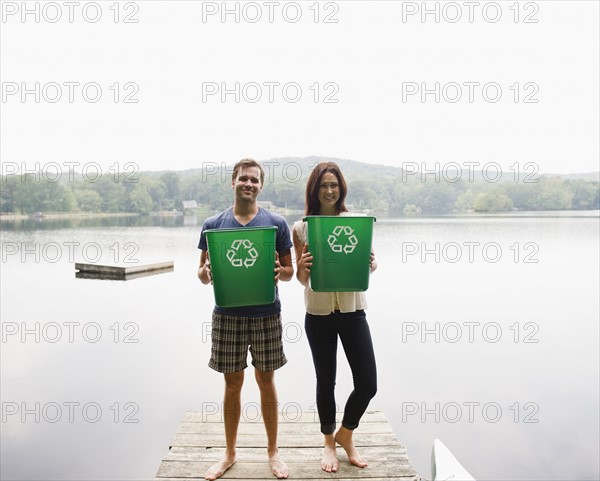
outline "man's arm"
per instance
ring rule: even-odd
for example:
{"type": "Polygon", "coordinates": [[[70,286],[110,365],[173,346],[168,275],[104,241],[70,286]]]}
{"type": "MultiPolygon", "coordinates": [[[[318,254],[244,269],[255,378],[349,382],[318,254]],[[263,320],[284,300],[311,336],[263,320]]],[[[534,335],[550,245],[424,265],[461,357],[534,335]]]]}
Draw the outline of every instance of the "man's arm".
{"type": "Polygon", "coordinates": [[[212,283],[212,275],[210,265],[210,260],[207,251],[202,250],[201,253],[200,262],[198,272],[198,277],[203,284],[207,284],[212,283]]]}
{"type": "Polygon", "coordinates": [[[292,279],[294,273],[291,254],[291,250],[289,249],[280,253],[276,251],[276,266],[274,270],[275,274],[275,280],[288,281],[292,279]]]}

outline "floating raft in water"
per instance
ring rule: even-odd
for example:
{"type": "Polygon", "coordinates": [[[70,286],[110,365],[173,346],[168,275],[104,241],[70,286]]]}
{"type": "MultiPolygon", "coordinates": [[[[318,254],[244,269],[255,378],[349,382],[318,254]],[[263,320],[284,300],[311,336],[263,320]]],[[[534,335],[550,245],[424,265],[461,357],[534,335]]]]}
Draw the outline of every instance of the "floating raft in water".
{"type": "Polygon", "coordinates": [[[174,271],[174,261],[165,262],[145,265],[124,267],[118,266],[111,266],[92,264],[75,263],[76,275],[77,278],[95,279],[121,280],[127,280],[174,271]]]}
{"type": "MultiPolygon", "coordinates": [[[[291,470],[287,480],[353,480],[368,479],[372,481],[414,481],[420,478],[412,466],[405,449],[398,441],[391,427],[381,411],[369,411],[363,416],[360,426],[355,430],[354,441],[361,454],[369,463],[368,467],[361,469],[350,464],[342,447],[337,448],[340,465],[337,473],[326,473],[321,469],[320,464],[323,448],[323,441],[317,414],[313,412],[298,413],[294,416],[279,414],[279,432],[278,437],[279,451],[291,470]]],[[[155,478],[156,481],[168,481],[201,480],[209,466],[220,460],[225,452],[224,428],[221,415],[210,415],[200,412],[186,412],[166,455],[163,459],[155,478]]],[[[247,421],[241,419],[237,440],[237,462],[219,479],[252,480],[275,480],[267,460],[266,447],[266,435],[262,419],[247,421]]]]}

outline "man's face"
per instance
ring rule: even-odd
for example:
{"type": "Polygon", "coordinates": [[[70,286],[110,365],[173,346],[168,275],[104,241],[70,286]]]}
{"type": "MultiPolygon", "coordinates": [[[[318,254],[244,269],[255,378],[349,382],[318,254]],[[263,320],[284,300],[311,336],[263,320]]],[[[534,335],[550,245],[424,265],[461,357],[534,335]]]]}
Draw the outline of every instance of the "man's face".
{"type": "Polygon", "coordinates": [[[232,186],[235,191],[235,195],[238,200],[243,201],[250,202],[255,200],[262,189],[262,185],[260,179],[260,170],[256,167],[246,167],[239,170],[236,180],[232,184],[232,186]]]}

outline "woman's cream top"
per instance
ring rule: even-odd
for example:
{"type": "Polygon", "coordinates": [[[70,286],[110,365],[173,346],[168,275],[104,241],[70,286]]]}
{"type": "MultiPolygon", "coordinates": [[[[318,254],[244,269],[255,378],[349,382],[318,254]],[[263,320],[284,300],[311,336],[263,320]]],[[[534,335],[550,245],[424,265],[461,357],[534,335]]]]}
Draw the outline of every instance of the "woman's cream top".
{"type": "MultiPolygon", "coordinates": [[[[367,308],[366,295],[362,292],[316,292],[310,289],[310,281],[304,291],[304,297],[306,310],[309,314],[318,315],[327,315],[336,310],[343,312],[352,312],[367,308]]],[[[293,228],[300,240],[307,245],[307,225],[305,221],[300,220],[294,223],[293,228]]]]}

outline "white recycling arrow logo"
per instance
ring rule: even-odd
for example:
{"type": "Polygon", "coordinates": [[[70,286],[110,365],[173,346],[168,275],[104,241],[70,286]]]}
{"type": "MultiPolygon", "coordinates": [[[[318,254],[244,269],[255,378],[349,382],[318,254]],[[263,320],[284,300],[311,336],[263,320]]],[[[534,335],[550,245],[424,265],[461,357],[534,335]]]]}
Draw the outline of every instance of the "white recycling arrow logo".
{"type": "Polygon", "coordinates": [[[358,243],[358,239],[354,234],[354,230],[349,226],[336,226],[328,237],[327,241],[331,248],[335,252],[344,252],[345,254],[349,254],[354,251],[358,243]],[[346,241],[343,245],[340,241],[341,236],[346,238],[346,241]]]}
{"type": "Polygon", "coordinates": [[[254,265],[258,257],[258,252],[251,241],[247,239],[239,239],[234,241],[228,250],[226,256],[230,263],[235,267],[243,267],[249,268],[254,265]],[[241,252],[245,249],[247,257],[241,255],[241,252]]]}

